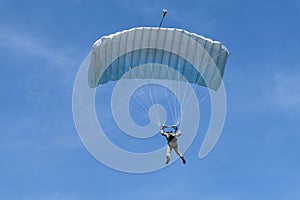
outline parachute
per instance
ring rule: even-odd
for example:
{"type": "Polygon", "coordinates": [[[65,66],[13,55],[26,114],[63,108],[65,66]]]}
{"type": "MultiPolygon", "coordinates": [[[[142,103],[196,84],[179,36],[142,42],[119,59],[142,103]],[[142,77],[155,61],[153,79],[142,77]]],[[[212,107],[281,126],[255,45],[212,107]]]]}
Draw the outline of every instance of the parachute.
{"type": "MultiPolygon", "coordinates": [[[[176,101],[180,100],[179,104],[183,105],[183,101],[188,106],[192,106],[184,100],[192,97],[188,97],[187,86],[179,87],[182,83],[188,83],[194,86],[202,86],[217,91],[221,84],[227,58],[229,54],[227,49],[221,42],[215,41],[181,29],[171,28],[149,27],[140,27],[115,33],[101,38],[95,42],[92,48],[88,74],[88,82],[90,88],[95,88],[99,85],[103,85],[113,81],[117,82],[121,80],[134,80],[135,83],[138,80],[145,80],[168,81],[167,88],[176,85],[181,93],[182,98],[174,97],[167,95],[168,102],[173,118],[169,124],[176,125],[180,124],[184,110],[175,105],[176,101]]],[[[154,90],[147,88],[143,95],[144,102],[140,103],[144,109],[137,108],[138,111],[142,110],[146,111],[152,108],[150,104],[154,105],[159,104],[156,99],[161,93],[159,88],[154,90]],[[146,105],[145,99],[151,99],[151,102],[146,105]]],[[[152,120],[159,126],[165,123],[164,116],[162,118],[157,106],[152,113],[152,120]]],[[[129,102],[129,99],[123,101],[129,102]]]]}
{"type": "Polygon", "coordinates": [[[94,43],[92,51],[88,77],[89,85],[92,89],[100,84],[104,84],[110,81],[117,81],[126,74],[126,79],[165,79],[178,80],[178,75],[168,69],[173,69],[181,74],[185,78],[180,80],[207,87],[214,90],[218,89],[222,81],[226,61],[229,54],[225,46],[220,43],[180,29],[171,28],[141,27],[143,28],[134,28],[103,37],[94,43]],[[137,67],[148,63],[148,67],[140,68],[137,70],[132,70],[137,67]],[[166,70],[162,70],[161,65],[166,66],[166,70]],[[127,73],[130,71],[135,73],[127,73]],[[160,65],[154,65],[155,63],[160,65]]]}
{"type": "Polygon", "coordinates": [[[203,88],[204,93],[203,98],[209,93],[210,97],[210,121],[199,152],[199,158],[204,158],[212,149],[218,140],[224,124],[226,112],[226,94],[222,79],[224,74],[225,66],[229,53],[226,47],[221,43],[181,29],[154,27],[139,27],[102,37],[94,43],[91,51],[79,69],[74,85],[73,94],[73,113],[75,124],[81,139],[86,147],[93,156],[106,165],[119,170],[134,173],[150,172],[165,167],[160,163],[165,151],[163,147],[151,152],[129,152],[112,143],[105,133],[105,125],[97,120],[103,118],[112,122],[111,124],[128,135],[137,138],[149,138],[154,139],[162,125],[178,127],[184,132],[180,140],[180,148],[183,153],[189,148],[198,132],[200,119],[199,98],[203,88]],[[105,102],[98,116],[96,110],[98,101],[97,97],[101,98],[101,103],[105,102]],[[109,156],[104,152],[110,151],[109,156]],[[113,154],[116,159],[111,159],[113,154]]]}

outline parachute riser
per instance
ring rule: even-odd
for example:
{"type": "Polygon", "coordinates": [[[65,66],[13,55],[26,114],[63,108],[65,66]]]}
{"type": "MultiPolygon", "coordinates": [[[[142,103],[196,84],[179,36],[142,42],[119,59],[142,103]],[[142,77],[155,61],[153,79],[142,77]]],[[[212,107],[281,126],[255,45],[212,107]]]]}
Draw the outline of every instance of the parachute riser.
{"type": "Polygon", "coordinates": [[[176,133],[177,133],[179,129],[178,123],[177,125],[163,125],[161,126],[163,130],[168,129],[173,129],[175,134],[176,133]]]}

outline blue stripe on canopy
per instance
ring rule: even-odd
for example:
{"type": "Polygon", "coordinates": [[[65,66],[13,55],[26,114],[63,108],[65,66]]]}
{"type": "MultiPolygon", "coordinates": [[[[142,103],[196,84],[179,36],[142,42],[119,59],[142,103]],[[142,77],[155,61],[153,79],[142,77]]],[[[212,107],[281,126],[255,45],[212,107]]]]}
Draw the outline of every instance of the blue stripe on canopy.
{"type": "MultiPolygon", "coordinates": [[[[188,82],[204,86],[206,86],[205,82],[198,70],[189,62],[185,59],[175,53],[160,49],[148,48],[144,49],[140,49],[129,52],[121,56],[116,59],[106,68],[99,81],[98,84],[104,84],[110,81],[116,81],[120,79],[124,74],[132,70],[141,65],[149,64],[153,63],[167,66],[179,72],[188,82]]],[[[172,78],[166,75],[160,74],[160,69],[154,69],[152,72],[146,71],[147,74],[142,74],[145,73],[141,71],[137,71],[133,77],[126,77],[129,78],[137,78],[168,79],[172,78]]]]}

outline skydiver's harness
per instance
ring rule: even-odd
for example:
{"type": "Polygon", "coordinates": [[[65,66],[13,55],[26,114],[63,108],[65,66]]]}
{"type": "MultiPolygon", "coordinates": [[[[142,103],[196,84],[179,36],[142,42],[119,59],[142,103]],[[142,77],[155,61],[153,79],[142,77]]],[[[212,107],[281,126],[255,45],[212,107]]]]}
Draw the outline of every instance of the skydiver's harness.
{"type": "Polygon", "coordinates": [[[168,144],[176,137],[176,134],[178,130],[178,127],[176,126],[162,126],[162,130],[165,128],[171,128],[175,130],[174,132],[175,134],[174,135],[170,134],[167,135],[170,137],[165,136],[167,140],[168,144]]]}
{"type": "Polygon", "coordinates": [[[166,137],[166,138],[168,142],[168,144],[174,139],[175,135],[169,135],[169,137],[166,137]]]}

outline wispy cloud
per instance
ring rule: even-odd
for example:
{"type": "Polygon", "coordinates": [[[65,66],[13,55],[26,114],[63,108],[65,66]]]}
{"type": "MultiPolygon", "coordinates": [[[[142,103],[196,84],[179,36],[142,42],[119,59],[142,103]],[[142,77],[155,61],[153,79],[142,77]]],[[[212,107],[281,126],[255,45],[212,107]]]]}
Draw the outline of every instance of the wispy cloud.
{"type": "MultiPolygon", "coordinates": [[[[228,100],[228,109],[232,111],[241,112],[260,112],[271,111],[288,112],[293,111],[298,112],[300,107],[300,75],[299,71],[290,71],[282,69],[280,66],[272,65],[268,71],[261,71],[247,70],[241,71],[237,69],[232,74],[229,74],[229,79],[228,76],[225,83],[228,100]]],[[[262,66],[256,66],[258,70],[262,66]]]]}
{"type": "MultiPolygon", "coordinates": [[[[32,105],[38,105],[41,107],[45,107],[48,99],[52,99],[53,94],[71,94],[71,88],[73,84],[74,76],[81,62],[80,57],[76,56],[82,53],[71,47],[66,44],[62,44],[45,35],[38,35],[33,32],[27,32],[16,27],[8,27],[4,25],[1,29],[0,36],[0,51],[7,55],[9,62],[2,62],[1,65],[7,65],[6,68],[10,72],[5,72],[15,75],[10,78],[2,81],[7,81],[8,83],[2,86],[5,90],[9,91],[10,89],[4,86],[14,84],[11,82],[22,82],[22,87],[24,98],[32,103],[32,105]],[[17,72],[22,71],[22,74],[17,72]]],[[[55,98],[54,101],[62,101],[62,98],[55,98]]]]}
{"type": "Polygon", "coordinates": [[[13,152],[18,151],[26,152],[24,151],[36,152],[40,152],[49,150],[53,149],[72,150],[76,149],[81,148],[81,145],[71,132],[64,132],[64,130],[68,129],[67,125],[64,126],[64,124],[60,125],[55,129],[52,125],[47,123],[47,121],[40,119],[35,119],[38,117],[30,117],[32,118],[15,119],[16,126],[12,127],[10,126],[0,129],[6,134],[2,136],[2,140],[0,142],[0,151],[9,151],[13,152]]]}
{"type": "Polygon", "coordinates": [[[31,33],[27,33],[21,30],[14,29],[2,27],[0,34],[0,48],[4,48],[8,51],[12,52],[16,56],[21,56],[26,57],[43,59],[48,63],[53,66],[69,65],[75,64],[76,62],[72,57],[68,56],[68,50],[60,46],[51,46],[49,40],[46,38],[36,36],[31,33]]]}
{"type": "Polygon", "coordinates": [[[300,74],[298,73],[288,72],[282,72],[284,73],[279,73],[274,75],[273,84],[274,82],[272,89],[271,87],[270,100],[270,104],[271,106],[275,106],[284,109],[293,110],[297,109],[297,111],[300,107],[300,74]]]}
{"type": "MultiPolygon", "coordinates": [[[[0,52],[5,52],[9,57],[10,61],[1,63],[1,70],[4,64],[9,72],[5,72],[9,78],[2,80],[1,88],[2,94],[1,98],[5,99],[9,102],[15,101],[13,110],[10,114],[11,118],[5,117],[1,118],[5,121],[2,130],[6,134],[0,143],[0,149],[7,151],[52,149],[56,148],[69,149],[77,148],[74,142],[70,142],[69,138],[65,134],[59,135],[51,135],[50,139],[41,137],[41,133],[47,132],[52,133],[54,129],[46,119],[54,115],[62,115],[69,111],[71,100],[72,87],[75,73],[80,64],[68,46],[61,46],[45,36],[37,36],[33,33],[28,33],[13,27],[9,28],[5,27],[1,27],[0,38],[0,52]],[[18,100],[13,96],[12,87],[16,90],[18,100]],[[41,146],[41,140],[47,140],[46,144],[41,146]],[[9,77],[10,73],[13,76],[9,77]],[[22,63],[21,67],[19,63],[22,63]]],[[[59,130],[66,127],[56,127],[58,132],[59,130]]],[[[7,109],[3,108],[3,111],[7,109]]]]}

